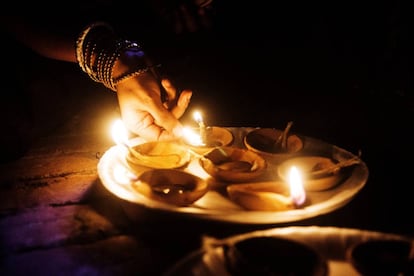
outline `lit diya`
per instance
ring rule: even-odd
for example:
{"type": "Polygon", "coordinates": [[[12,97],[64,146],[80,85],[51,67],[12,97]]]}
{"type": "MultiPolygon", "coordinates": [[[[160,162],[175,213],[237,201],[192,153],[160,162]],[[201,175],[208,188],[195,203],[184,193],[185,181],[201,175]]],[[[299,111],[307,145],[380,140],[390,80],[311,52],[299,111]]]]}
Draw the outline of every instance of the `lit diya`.
{"type": "Polygon", "coordinates": [[[291,158],[281,163],[278,167],[278,173],[281,179],[286,179],[287,177],[289,168],[293,165],[297,166],[303,174],[303,184],[306,191],[322,191],[330,189],[337,185],[345,178],[346,174],[343,168],[346,168],[361,162],[360,158],[356,157],[339,162],[331,158],[322,156],[300,156],[291,158]]]}
{"type": "Polygon", "coordinates": [[[188,145],[191,149],[197,153],[202,154],[216,147],[221,146],[227,146],[231,145],[234,139],[233,134],[228,129],[220,127],[214,126],[206,126],[200,112],[196,111],[194,114],[194,119],[198,124],[198,128],[192,128],[188,127],[184,128],[183,139],[184,144],[188,145]]]}
{"type": "Polygon", "coordinates": [[[126,157],[128,163],[132,169],[137,166],[143,166],[153,168],[165,169],[180,168],[186,166],[191,160],[192,155],[186,148],[181,145],[174,142],[164,141],[157,141],[155,142],[147,142],[137,145],[131,147],[126,157]]]}
{"type": "Polygon", "coordinates": [[[149,198],[166,203],[178,206],[187,206],[195,202],[206,194],[208,190],[208,183],[202,179],[192,174],[183,171],[172,169],[153,169],[145,172],[140,175],[137,180],[133,183],[132,187],[139,192],[149,198]]]}
{"type": "Polygon", "coordinates": [[[199,154],[203,154],[212,149],[216,147],[224,146],[228,146],[232,144],[234,138],[232,133],[228,129],[220,127],[213,126],[205,127],[204,134],[204,139],[201,139],[201,134],[200,136],[199,128],[185,128],[183,138],[184,144],[190,147],[190,149],[199,154]]]}
{"type": "Polygon", "coordinates": [[[232,147],[216,147],[202,156],[199,160],[201,167],[211,176],[218,180],[228,182],[238,182],[251,181],[256,179],[263,175],[267,166],[267,164],[265,160],[257,154],[251,151],[244,149],[232,147]]]}
{"type": "Polygon", "coordinates": [[[302,139],[298,136],[289,132],[293,124],[292,122],[289,122],[285,129],[281,130],[272,128],[262,128],[256,129],[248,133],[244,138],[244,143],[247,148],[251,150],[267,157],[271,157],[277,161],[283,160],[300,151],[303,147],[303,143],[302,139]]]}
{"type": "Polygon", "coordinates": [[[117,120],[112,127],[112,134],[113,138],[117,144],[122,146],[127,150],[126,159],[131,169],[140,171],[142,170],[142,166],[152,168],[160,168],[167,169],[183,167],[189,163],[191,159],[191,153],[184,146],[172,141],[161,141],[145,142],[135,145],[130,145],[127,136],[127,132],[121,120],[117,120]]]}
{"type": "Polygon", "coordinates": [[[289,182],[277,181],[270,181],[249,183],[233,184],[229,185],[226,187],[229,198],[241,206],[248,210],[263,211],[282,211],[296,208],[302,206],[306,200],[306,194],[303,185],[302,178],[299,171],[296,167],[292,166],[289,175],[289,182]]]}

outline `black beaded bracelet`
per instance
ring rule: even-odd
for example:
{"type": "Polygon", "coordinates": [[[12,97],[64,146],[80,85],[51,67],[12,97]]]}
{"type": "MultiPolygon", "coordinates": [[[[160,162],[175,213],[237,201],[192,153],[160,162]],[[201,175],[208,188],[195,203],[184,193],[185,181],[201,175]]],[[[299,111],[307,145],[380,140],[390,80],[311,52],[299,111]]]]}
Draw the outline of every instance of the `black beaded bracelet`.
{"type": "Polygon", "coordinates": [[[127,73],[120,76],[113,80],[113,83],[115,87],[120,83],[123,81],[127,80],[127,79],[141,75],[149,71],[149,67],[144,67],[146,68],[141,68],[127,73]]]}
{"type": "Polygon", "coordinates": [[[142,74],[149,70],[145,61],[145,54],[141,47],[137,42],[124,39],[117,38],[115,33],[111,26],[104,22],[96,22],[87,26],[80,34],[76,42],[76,58],[79,65],[84,72],[88,74],[91,79],[104,85],[114,91],[116,91],[116,84],[128,78],[142,74]],[[113,70],[116,62],[122,54],[129,52],[143,59],[143,64],[139,66],[139,69],[135,69],[126,73],[115,79],[113,77],[113,70]]]}

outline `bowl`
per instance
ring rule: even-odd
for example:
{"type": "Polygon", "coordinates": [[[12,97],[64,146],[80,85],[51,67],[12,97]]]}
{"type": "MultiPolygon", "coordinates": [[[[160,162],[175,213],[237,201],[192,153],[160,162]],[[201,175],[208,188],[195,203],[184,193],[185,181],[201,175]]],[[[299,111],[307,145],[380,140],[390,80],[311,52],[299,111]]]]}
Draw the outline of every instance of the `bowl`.
{"type": "Polygon", "coordinates": [[[257,179],[264,174],[267,167],[266,161],[259,155],[249,150],[233,147],[216,147],[203,155],[199,160],[201,167],[211,176],[218,180],[228,182],[248,182],[257,179]]]}
{"type": "Polygon", "coordinates": [[[127,162],[130,168],[134,171],[142,171],[142,167],[165,169],[180,168],[188,164],[191,160],[192,155],[187,148],[183,146],[178,143],[170,141],[155,141],[151,142],[147,142],[133,146],[129,150],[126,157],[127,162]]]}
{"type": "Polygon", "coordinates": [[[338,162],[328,157],[318,156],[300,156],[290,158],[281,163],[277,168],[278,175],[282,180],[287,181],[290,168],[293,166],[297,167],[301,174],[303,179],[303,183],[305,190],[310,191],[322,191],[330,189],[336,186],[343,180],[346,175],[343,170],[336,170],[330,173],[318,174],[318,170],[330,168],[338,162]]]}
{"type": "Polygon", "coordinates": [[[290,196],[289,186],[285,182],[267,181],[265,182],[245,183],[235,184],[231,184],[226,187],[227,194],[231,200],[247,210],[262,211],[278,211],[287,210],[295,208],[295,206],[290,196]]]}
{"type": "Polygon", "coordinates": [[[171,169],[154,169],[143,172],[133,184],[133,188],[140,193],[149,198],[176,206],[186,206],[190,205],[205,195],[208,190],[208,183],[202,179],[194,175],[181,170],[171,169]]]}
{"type": "Polygon", "coordinates": [[[388,275],[412,275],[413,269],[413,260],[410,261],[410,251],[412,246],[411,243],[405,240],[393,240],[378,239],[374,240],[364,241],[358,243],[349,249],[347,257],[356,270],[364,275],[369,276],[373,275],[377,276],[388,275]]]}
{"type": "MultiPolygon", "coordinates": [[[[194,151],[199,154],[203,154],[212,149],[216,147],[224,146],[228,146],[232,144],[234,137],[231,131],[222,127],[212,126],[210,127],[206,127],[205,131],[205,135],[204,144],[200,145],[195,145],[190,143],[190,141],[183,139],[184,144],[190,147],[194,151]]],[[[193,128],[194,132],[198,134],[199,132],[199,128],[193,128]]]]}
{"type": "Polygon", "coordinates": [[[269,236],[256,236],[237,241],[233,244],[225,245],[224,250],[224,257],[227,269],[231,275],[287,275],[296,276],[300,275],[317,276],[324,276],[328,275],[329,269],[326,260],[315,250],[309,246],[303,243],[286,238],[269,236]]]}
{"type": "Polygon", "coordinates": [[[287,140],[286,148],[279,147],[276,142],[283,132],[283,130],[276,129],[270,128],[261,128],[250,131],[244,138],[243,141],[246,147],[249,149],[266,157],[270,157],[276,161],[282,161],[290,157],[294,154],[298,153],[303,147],[303,142],[301,138],[297,135],[288,133],[286,142],[287,140]]]}

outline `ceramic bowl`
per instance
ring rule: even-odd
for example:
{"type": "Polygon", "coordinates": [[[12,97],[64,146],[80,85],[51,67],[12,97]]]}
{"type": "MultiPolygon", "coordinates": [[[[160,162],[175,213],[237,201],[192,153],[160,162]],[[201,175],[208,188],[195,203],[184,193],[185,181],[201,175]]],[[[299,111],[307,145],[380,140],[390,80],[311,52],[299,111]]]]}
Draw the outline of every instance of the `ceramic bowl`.
{"type": "Polygon", "coordinates": [[[183,167],[189,163],[191,159],[191,154],[186,147],[174,142],[167,142],[156,141],[152,142],[146,142],[138,145],[132,146],[128,153],[126,157],[128,164],[132,170],[142,171],[142,166],[152,168],[169,169],[174,168],[178,168],[183,167]]]}
{"type": "Polygon", "coordinates": [[[303,147],[303,143],[302,139],[298,136],[293,134],[288,133],[287,137],[287,141],[286,148],[281,148],[276,142],[280,136],[284,132],[281,130],[270,128],[260,128],[251,131],[244,137],[243,141],[246,147],[249,149],[266,157],[270,157],[276,161],[280,162],[286,159],[299,152],[303,147]]]}
{"type": "Polygon", "coordinates": [[[267,167],[266,161],[259,155],[251,151],[244,149],[232,147],[216,147],[205,154],[199,160],[201,167],[211,176],[220,181],[229,182],[248,182],[257,179],[264,174],[267,167]]]}
{"type": "Polygon", "coordinates": [[[302,177],[305,190],[310,191],[322,191],[330,189],[334,187],[340,183],[346,175],[340,170],[330,173],[319,175],[317,177],[313,177],[314,172],[316,176],[316,173],[321,169],[328,168],[336,164],[334,160],[330,158],[321,156],[302,156],[290,158],[281,163],[277,168],[278,175],[282,180],[287,181],[288,179],[288,174],[291,167],[294,166],[300,171],[302,177]]]}
{"type": "Polygon", "coordinates": [[[134,189],[149,198],[159,201],[178,206],[187,206],[195,202],[206,194],[208,190],[208,183],[199,177],[183,171],[174,169],[155,169],[146,171],[139,176],[137,181],[133,185],[134,189]]]}

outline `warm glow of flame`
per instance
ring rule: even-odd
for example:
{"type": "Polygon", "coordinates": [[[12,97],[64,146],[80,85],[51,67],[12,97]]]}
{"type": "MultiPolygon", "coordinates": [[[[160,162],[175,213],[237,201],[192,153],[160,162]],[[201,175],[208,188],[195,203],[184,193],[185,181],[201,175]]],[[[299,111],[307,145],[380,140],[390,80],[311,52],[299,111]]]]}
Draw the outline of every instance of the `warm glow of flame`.
{"type": "Polygon", "coordinates": [[[193,115],[194,117],[194,119],[199,125],[204,123],[203,120],[201,113],[199,111],[195,111],[193,115]]]}
{"type": "Polygon", "coordinates": [[[115,121],[112,126],[111,131],[112,138],[116,144],[122,144],[126,145],[128,142],[128,133],[126,128],[123,123],[121,119],[119,119],[115,121]]]}
{"type": "Polygon", "coordinates": [[[128,171],[125,167],[120,164],[116,164],[112,167],[113,171],[112,174],[114,178],[109,184],[110,185],[109,187],[112,193],[116,194],[119,197],[130,200],[134,200],[135,193],[131,193],[130,189],[131,181],[135,181],[137,180],[137,176],[128,171]]]}
{"type": "Polygon", "coordinates": [[[206,137],[206,127],[201,114],[199,111],[195,111],[194,114],[194,118],[197,123],[198,123],[199,127],[199,131],[200,141],[198,144],[199,145],[205,145],[206,137]]]}
{"type": "Polygon", "coordinates": [[[183,132],[183,136],[187,143],[194,146],[199,146],[204,145],[203,141],[202,141],[200,133],[197,132],[190,128],[186,127],[184,127],[183,132]]]}
{"type": "Polygon", "coordinates": [[[289,172],[288,178],[290,190],[290,194],[291,198],[297,207],[304,203],[306,198],[306,194],[304,189],[303,182],[301,175],[298,169],[294,166],[292,166],[289,172]]]}
{"type": "Polygon", "coordinates": [[[120,165],[121,164],[118,164],[114,166],[113,170],[113,174],[114,178],[117,183],[122,185],[126,185],[130,184],[131,181],[133,181],[137,180],[137,176],[136,176],[125,167],[120,165]]]}

